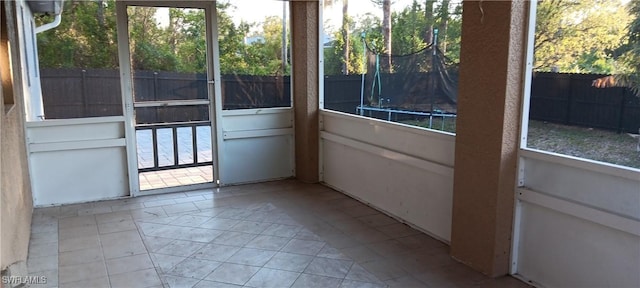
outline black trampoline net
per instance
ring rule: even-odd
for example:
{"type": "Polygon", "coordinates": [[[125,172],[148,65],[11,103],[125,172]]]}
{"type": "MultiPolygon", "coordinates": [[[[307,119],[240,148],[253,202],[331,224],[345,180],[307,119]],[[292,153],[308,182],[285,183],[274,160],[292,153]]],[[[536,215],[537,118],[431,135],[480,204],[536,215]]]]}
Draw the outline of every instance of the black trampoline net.
{"type": "Polygon", "coordinates": [[[367,46],[367,74],[363,77],[361,101],[363,109],[371,108],[382,109],[388,109],[416,112],[426,112],[432,114],[455,114],[458,88],[458,66],[447,58],[437,46],[431,45],[426,48],[408,55],[390,55],[377,53],[367,46]]]}

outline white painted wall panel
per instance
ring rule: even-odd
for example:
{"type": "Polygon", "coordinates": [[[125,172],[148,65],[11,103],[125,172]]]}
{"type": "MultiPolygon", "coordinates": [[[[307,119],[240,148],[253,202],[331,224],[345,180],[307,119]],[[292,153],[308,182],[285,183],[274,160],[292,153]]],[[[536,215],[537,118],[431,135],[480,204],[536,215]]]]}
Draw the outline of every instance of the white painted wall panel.
{"type": "Polygon", "coordinates": [[[125,147],[111,147],[106,148],[44,152],[31,154],[32,175],[33,181],[34,204],[38,206],[84,202],[128,196],[128,180],[125,147]]]}
{"type": "Polygon", "coordinates": [[[225,185],[254,182],[291,177],[293,175],[292,166],[293,161],[292,156],[292,150],[293,148],[291,135],[282,135],[282,136],[230,139],[224,141],[224,145],[223,152],[226,158],[221,168],[222,176],[221,183],[225,185]]]}
{"type": "Polygon", "coordinates": [[[453,134],[438,132],[397,123],[391,123],[375,119],[368,118],[332,111],[322,111],[323,130],[329,133],[353,139],[361,142],[368,143],[394,151],[396,151],[422,159],[452,167],[454,162],[455,138],[453,134]]]}
{"type": "Polygon", "coordinates": [[[293,127],[292,109],[288,108],[269,108],[267,109],[254,109],[232,110],[226,110],[222,112],[223,116],[222,127],[223,131],[239,131],[254,130],[273,129],[288,128],[293,127]]]}
{"type": "MultiPolygon", "coordinates": [[[[624,169],[611,167],[607,170],[588,169],[588,166],[601,165],[596,163],[578,163],[574,160],[569,158],[558,161],[552,162],[542,157],[549,156],[541,153],[536,157],[534,153],[524,159],[524,187],[561,198],[570,200],[617,214],[625,215],[640,220],[640,172],[626,171],[624,169]]],[[[554,157],[560,159],[561,157],[554,157]]]]}
{"type": "Polygon", "coordinates": [[[261,109],[226,110],[222,112],[222,140],[220,152],[220,185],[231,185],[286,178],[294,175],[293,146],[293,121],[291,108],[268,108],[261,109]]]}
{"type": "Polygon", "coordinates": [[[419,228],[428,233],[445,241],[450,241],[453,188],[453,162],[455,136],[417,128],[407,127],[365,118],[327,111],[322,111],[324,130],[321,134],[322,143],[321,148],[323,181],[328,185],[419,228]]]}
{"type": "Polygon", "coordinates": [[[571,216],[530,203],[523,203],[521,213],[518,273],[527,279],[530,279],[547,287],[640,287],[640,237],[618,230],[609,228],[586,220],[571,216]]]}
{"type": "Polygon", "coordinates": [[[640,170],[623,167],[533,150],[521,150],[523,188],[518,189],[514,244],[516,248],[514,273],[545,287],[640,287],[640,220],[640,170]]]}
{"type": "Polygon", "coordinates": [[[107,117],[85,118],[58,120],[50,120],[39,122],[27,122],[27,135],[29,143],[45,143],[71,141],[98,140],[115,139],[124,138],[124,127],[122,123],[125,121],[123,117],[118,116],[116,117],[107,117]]]}
{"type": "Polygon", "coordinates": [[[422,170],[393,159],[373,154],[345,145],[329,141],[323,141],[323,160],[324,182],[331,186],[409,223],[441,239],[450,241],[453,180],[452,177],[445,177],[430,171],[422,170]]]}
{"type": "Polygon", "coordinates": [[[124,117],[101,117],[99,118],[86,118],[37,122],[27,122],[27,129],[28,141],[30,156],[29,156],[34,205],[39,206],[85,202],[129,196],[129,183],[124,133],[124,117]]]}

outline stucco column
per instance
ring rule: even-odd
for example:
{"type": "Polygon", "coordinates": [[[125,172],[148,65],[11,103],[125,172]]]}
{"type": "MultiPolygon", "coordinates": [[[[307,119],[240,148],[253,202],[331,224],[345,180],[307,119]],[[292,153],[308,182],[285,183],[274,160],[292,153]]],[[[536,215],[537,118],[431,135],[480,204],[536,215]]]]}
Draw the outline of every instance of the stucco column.
{"type": "Polygon", "coordinates": [[[290,1],[290,8],[291,13],[292,61],[293,101],[295,128],[295,160],[296,178],[304,182],[314,183],[319,181],[319,106],[319,90],[318,83],[319,59],[318,55],[319,11],[319,5],[317,1],[290,1]]]}
{"type": "Polygon", "coordinates": [[[523,1],[463,1],[462,43],[460,57],[460,73],[455,160],[451,256],[486,275],[497,276],[507,274],[509,270],[513,212],[519,139],[523,75],[525,64],[525,47],[528,4],[523,1]]]}

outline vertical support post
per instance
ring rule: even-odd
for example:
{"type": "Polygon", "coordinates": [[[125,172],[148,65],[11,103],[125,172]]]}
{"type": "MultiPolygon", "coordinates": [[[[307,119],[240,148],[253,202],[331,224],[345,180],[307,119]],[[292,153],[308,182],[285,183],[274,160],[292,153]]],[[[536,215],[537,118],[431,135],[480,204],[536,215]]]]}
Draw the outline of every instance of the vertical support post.
{"type": "Polygon", "coordinates": [[[81,116],[82,117],[88,117],[88,105],[86,97],[86,70],[82,69],[84,70],[81,70],[81,99],[83,108],[83,112],[81,116]]]}
{"type": "Polygon", "coordinates": [[[137,196],[140,192],[138,168],[137,150],[136,141],[135,118],[133,92],[133,83],[131,77],[132,73],[130,60],[128,23],[127,8],[126,4],[121,1],[116,1],[117,33],[118,51],[118,55],[120,71],[120,78],[123,110],[125,118],[125,136],[127,140],[126,148],[127,158],[127,164],[129,179],[129,188],[131,192],[131,196],[137,196]]]}
{"type": "MultiPolygon", "coordinates": [[[[366,71],[362,74],[361,79],[360,101],[360,110],[359,115],[363,116],[364,114],[364,110],[362,109],[364,106],[364,99],[365,79],[365,74],[368,72],[366,71]]],[[[364,31],[361,35],[363,44],[363,50],[365,67],[368,67],[367,60],[367,52],[368,52],[366,44],[366,35],[364,31]]]]}
{"type": "Polygon", "coordinates": [[[436,65],[437,49],[438,41],[437,43],[438,35],[438,29],[434,27],[433,32],[432,54],[431,63],[431,70],[429,74],[430,76],[430,109],[429,128],[432,129],[433,119],[434,108],[435,94],[436,72],[435,74],[436,65]]]}
{"type": "MultiPolygon", "coordinates": [[[[153,101],[157,101],[159,100],[157,94],[158,88],[157,90],[158,78],[158,72],[153,71],[153,101]]],[[[154,121],[155,123],[169,121],[171,120],[164,119],[160,119],[162,114],[163,115],[169,115],[166,113],[159,113],[159,110],[164,108],[156,107],[152,109],[154,109],[155,118],[154,121]]]]}
{"type": "Polygon", "coordinates": [[[172,127],[173,152],[173,156],[174,164],[175,166],[179,165],[178,145],[177,136],[177,127],[172,127]]]}
{"type": "Polygon", "coordinates": [[[286,15],[286,8],[287,2],[283,0],[283,4],[282,25],[282,75],[286,75],[287,59],[287,39],[286,34],[287,36],[286,15]]]}
{"type": "Polygon", "coordinates": [[[507,274],[510,268],[511,245],[515,191],[517,184],[517,171],[522,100],[526,60],[528,1],[463,1],[462,37],[457,126],[455,153],[451,243],[451,254],[453,258],[489,276],[499,276],[507,274]]]}
{"type": "Polygon", "coordinates": [[[627,97],[628,93],[627,92],[629,91],[628,88],[620,88],[624,90],[622,90],[621,100],[619,112],[618,127],[618,133],[622,133],[625,132],[624,127],[624,121],[625,105],[625,101],[627,97]]]}
{"type": "Polygon", "coordinates": [[[157,133],[157,129],[156,127],[152,127],[151,132],[152,130],[152,138],[153,150],[153,154],[154,168],[158,168],[159,166],[159,157],[157,133]]]}
{"type": "Polygon", "coordinates": [[[569,89],[567,99],[566,116],[564,125],[571,125],[572,121],[571,111],[572,103],[574,99],[573,94],[574,89],[573,88],[573,77],[569,75],[568,77],[569,85],[569,89]]]}
{"type": "Polygon", "coordinates": [[[191,127],[192,129],[192,141],[193,159],[193,163],[196,164],[198,163],[198,156],[197,137],[197,125],[195,125],[191,127]]]}
{"type": "Polygon", "coordinates": [[[316,1],[290,1],[291,18],[290,23],[292,39],[292,73],[294,106],[295,140],[295,174],[300,181],[314,183],[319,181],[319,80],[318,76],[319,66],[319,13],[320,3],[316,1]]]}

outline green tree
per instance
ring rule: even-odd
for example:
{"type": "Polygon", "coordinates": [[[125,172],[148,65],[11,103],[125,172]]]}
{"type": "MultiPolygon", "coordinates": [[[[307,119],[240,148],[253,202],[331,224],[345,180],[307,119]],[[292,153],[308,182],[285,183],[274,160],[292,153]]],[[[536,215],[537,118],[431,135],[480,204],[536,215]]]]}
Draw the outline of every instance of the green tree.
{"type": "Polygon", "coordinates": [[[620,48],[622,55],[618,60],[619,68],[613,78],[614,81],[609,82],[601,87],[620,86],[625,86],[631,88],[638,97],[640,97],[640,1],[631,1],[628,5],[629,13],[632,19],[628,27],[626,35],[626,43],[620,48]]]}
{"type": "Polygon", "coordinates": [[[169,37],[166,36],[167,31],[162,29],[155,16],[158,8],[148,7],[128,7],[129,33],[132,64],[134,70],[148,70],[171,71],[177,71],[178,67],[178,60],[168,41],[169,37]]]}
{"type": "Polygon", "coordinates": [[[173,48],[174,54],[178,61],[178,71],[183,72],[190,72],[205,73],[207,65],[206,32],[205,14],[203,9],[190,10],[170,8],[170,24],[168,28],[167,35],[169,36],[168,43],[173,48]]]}
{"type": "Polygon", "coordinates": [[[285,75],[289,74],[290,70],[288,63],[283,67],[282,50],[282,18],[269,15],[261,24],[261,30],[252,34],[259,41],[246,45],[243,51],[242,55],[247,65],[243,72],[244,74],[255,75],[285,75]]]}
{"type": "MultiPolygon", "coordinates": [[[[117,40],[115,17],[115,1],[109,0],[107,1],[64,1],[64,12],[61,24],[56,29],[52,29],[37,35],[40,67],[45,68],[71,68],[75,67],[92,68],[118,68],[117,44],[117,40]]],[[[37,25],[53,21],[51,16],[36,18],[37,25]]]]}
{"type": "Polygon", "coordinates": [[[614,68],[612,51],[623,44],[626,28],[630,20],[629,15],[622,1],[592,0],[542,0],[538,5],[535,41],[535,69],[539,71],[549,71],[591,73],[610,73],[614,68]]]}

